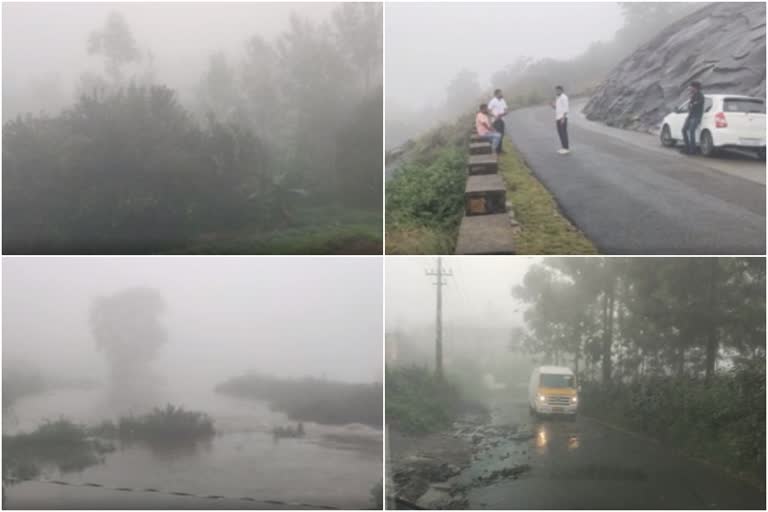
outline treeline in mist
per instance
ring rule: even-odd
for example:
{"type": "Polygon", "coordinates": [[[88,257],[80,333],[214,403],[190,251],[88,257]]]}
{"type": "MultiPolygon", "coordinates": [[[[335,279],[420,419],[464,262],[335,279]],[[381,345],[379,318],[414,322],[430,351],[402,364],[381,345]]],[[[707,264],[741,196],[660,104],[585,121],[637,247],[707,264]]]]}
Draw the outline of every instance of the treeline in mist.
{"type": "Polygon", "coordinates": [[[182,106],[175,91],[156,81],[151,52],[140,51],[126,20],[116,11],[84,41],[83,51],[104,61],[104,74],[83,74],[76,103],[57,115],[28,114],[6,122],[3,127],[3,240],[5,252],[141,252],[180,251],[193,240],[214,241],[237,233],[242,237],[299,227],[307,220],[325,216],[329,226],[351,217],[347,212],[370,211],[367,219],[380,218],[371,231],[380,232],[382,132],[382,10],[379,4],[341,4],[326,22],[314,23],[294,15],[287,30],[271,42],[254,34],[244,45],[242,58],[215,52],[199,83],[197,102],[182,106]]]}
{"type": "Polygon", "coordinates": [[[554,258],[534,267],[527,273],[523,284],[515,288],[515,295],[531,306],[525,313],[526,329],[518,332],[515,341],[531,352],[542,354],[544,361],[552,364],[573,363],[574,370],[607,382],[636,379],[647,375],[670,375],[713,378],[718,360],[725,365],[748,365],[765,358],[765,261],[760,259],[722,258],[578,258],[560,259],[554,258]]]}
{"type": "Polygon", "coordinates": [[[622,423],[672,443],[682,449],[765,479],[765,363],[766,351],[765,310],[765,260],[761,258],[552,258],[531,268],[514,294],[530,306],[524,315],[526,327],[515,332],[512,347],[536,354],[541,363],[571,366],[581,380],[580,411],[622,423]]]}
{"type": "Polygon", "coordinates": [[[354,384],[314,378],[296,379],[288,379],[250,374],[226,380],[216,387],[216,391],[244,398],[267,401],[274,410],[282,411],[291,419],[297,421],[311,421],[322,424],[335,425],[358,423],[380,429],[383,422],[382,383],[354,384]]]}

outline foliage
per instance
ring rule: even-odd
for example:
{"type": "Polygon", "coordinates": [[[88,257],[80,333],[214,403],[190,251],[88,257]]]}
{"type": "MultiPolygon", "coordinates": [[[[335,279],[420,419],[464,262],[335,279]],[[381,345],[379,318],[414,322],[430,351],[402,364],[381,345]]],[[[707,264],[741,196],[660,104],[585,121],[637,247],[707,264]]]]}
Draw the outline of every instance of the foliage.
{"type": "Polygon", "coordinates": [[[531,268],[513,294],[530,307],[523,313],[527,328],[517,336],[522,347],[539,356],[542,363],[571,364],[584,384],[582,407],[590,413],[628,423],[644,432],[672,441],[683,449],[755,471],[765,468],[765,260],[761,258],[552,258],[531,268]]]}
{"type": "Polygon", "coordinates": [[[65,419],[46,422],[32,432],[13,435],[3,435],[3,482],[35,478],[45,466],[52,465],[63,471],[81,470],[100,461],[100,455],[113,449],[112,446],[90,438],[86,428],[65,419]]]}
{"type": "Polygon", "coordinates": [[[425,367],[411,366],[411,367],[386,368],[386,420],[388,426],[403,432],[422,434],[440,430],[450,425],[459,410],[460,398],[458,388],[451,382],[437,378],[425,367]]]}
{"type": "Polygon", "coordinates": [[[324,379],[307,378],[299,380],[284,379],[253,374],[249,374],[227,380],[216,387],[215,391],[245,398],[267,401],[273,409],[283,412],[291,419],[298,421],[312,421],[323,424],[338,425],[353,423],[360,423],[379,429],[382,425],[382,387],[380,383],[364,384],[355,384],[331,381],[324,379]]]}
{"type": "Polygon", "coordinates": [[[204,439],[215,435],[214,423],[211,417],[204,413],[195,411],[188,411],[181,407],[167,404],[165,408],[156,407],[149,413],[138,416],[133,415],[120,417],[116,422],[106,421],[91,430],[93,434],[109,438],[115,438],[125,441],[138,441],[161,442],[204,439]]]}
{"type": "MultiPolygon", "coordinates": [[[[443,234],[453,240],[463,214],[463,196],[466,178],[465,159],[459,150],[444,149],[433,162],[427,165],[416,163],[406,163],[399,169],[387,184],[386,201],[386,221],[388,234],[421,228],[425,228],[443,234]]],[[[388,246],[388,253],[393,252],[388,246]]]]}
{"type": "Polygon", "coordinates": [[[248,40],[242,61],[216,52],[200,80],[197,103],[181,106],[174,91],[154,81],[153,72],[124,77],[124,66],[142,58],[126,21],[117,13],[110,14],[104,28],[93,33],[88,44],[88,53],[103,55],[109,81],[97,75],[86,76],[78,102],[54,117],[43,114],[20,116],[3,125],[4,210],[3,238],[5,253],[135,253],[184,251],[191,243],[209,234],[245,228],[263,233],[299,227],[294,212],[302,206],[340,204],[348,208],[381,212],[381,155],[382,97],[381,76],[372,70],[380,59],[381,29],[369,30],[381,16],[381,6],[341,7],[332,16],[336,23],[315,23],[293,16],[290,27],[272,43],[255,36],[248,40]]]}
{"type": "Polygon", "coordinates": [[[619,422],[663,440],[689,453],[709,459],[754,476],[761,482],[765,481],[766,454],[765,401],[766,397],[765,360],[756,360],[744,367],[732,368],[717,375],[709,383],[688,377],[668,376],[653,376],[629,383],[618,383],[608,387],[595,382],[582,383],[581,408],[585,413],[619,422]]]}

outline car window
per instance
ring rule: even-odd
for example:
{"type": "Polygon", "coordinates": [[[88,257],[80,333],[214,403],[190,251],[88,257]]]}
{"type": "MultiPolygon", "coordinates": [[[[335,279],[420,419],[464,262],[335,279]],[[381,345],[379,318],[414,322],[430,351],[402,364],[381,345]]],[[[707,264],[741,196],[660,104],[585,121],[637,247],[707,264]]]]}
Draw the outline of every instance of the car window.
{"type": "Polygon", "coordinates": [[[681,105],[677,108],[677,112],[680,113],[687,113],[688,111],[688,101],[687,101],[681,105]]]}
{"type": "Polygon", "coordinates": [[[710,98],[705,98],[705,101],[704,112],[708,112],[711,110],[713,103],[712,99],[710,98]]]}
{"type": "Polygon", "coordinates": [[[735,98],[725,98],[723,105],[723,111],[726,112],[762,113],[766,113],[766,109],[765,102],[759,99],[735,98]]]}
{"type": "Polygon", "coordinates": [[[574,386],[574,378],[572,375],[554,374],[541,374],[540,379],[540,386],[547,387],[560,388],[558,387],[573,388],[574,386]]]}

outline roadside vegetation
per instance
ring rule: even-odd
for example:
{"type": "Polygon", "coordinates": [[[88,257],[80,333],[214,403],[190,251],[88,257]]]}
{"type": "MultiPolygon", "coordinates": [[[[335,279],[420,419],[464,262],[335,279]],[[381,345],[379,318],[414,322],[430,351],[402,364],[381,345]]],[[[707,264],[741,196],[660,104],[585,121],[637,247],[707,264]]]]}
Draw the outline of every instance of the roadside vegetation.
{"type": "Polygon", "coordinates": [[[450,426],[459,412],[460,396],[458,387],[449,380],[439,379],[427,367],[412,366],[406,367],[386,368],[386,419],[389,427],[405,433],[416,434],[424,434],[444,429],[450,426]]]}
{"type": "Polygon", "coordinates": [[[529,306],[525,313],[526,327],[514,333],[511,348],[533,354],[541,364],[571,365],[582,384],[582,408],[588,414],[641,431],[686,452],[751,475],[754,480],[765,482],[765,339],[765,260],[761,258],[552,258],[531,268],[513,294],[529,306]]]}
{"type": "Polygon", "coordinates": [[[427,164],[415,161],[403,164],[386,185],[386,248],[388,254],[439,254],[452,253],[463,212],[463,199],[466,177],[466,159],[460,150],[452,148],[443,148],[435,153],[435,158],[427,164]]]}
{"type": "Polygon", "coordinates": [[[631,382],[621,382],[605,387],[597,383],[585,383],[582,393],[583,398],[581,406],[584,413],[642,432],[686,453],[724,466],[762,486],[765,482],[766,455],[765,404],[766,395],[765,362],[758,360],[739,368],[732,368],[716,374],[710,382],[689,377],[662,376],[648,377],[631,382]]]}
{"type": "Polygon", "coordinates": [[[380,430],[383,422],[382,411],[382,383],[359,384],[347,383],[314,378],[296,379],[285,379],[254,374],[249,374],[227,380],[216,387],[217,392],[254,400],[261,400],[269,403],[272,409],[285,413],[293,421],[310,421],[322,424],[339,425],[360,423],[380,430]]]}

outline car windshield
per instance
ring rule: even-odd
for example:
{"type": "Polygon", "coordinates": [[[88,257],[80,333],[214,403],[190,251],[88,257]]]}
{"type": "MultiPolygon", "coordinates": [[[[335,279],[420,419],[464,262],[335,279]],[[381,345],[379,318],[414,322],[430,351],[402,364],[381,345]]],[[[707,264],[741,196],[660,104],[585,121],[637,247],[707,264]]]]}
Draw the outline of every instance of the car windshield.
{"type": "Polygon", "coordinates": [[[540,386],[544,387],[561,388],[574,388],[574,378],[572,375],[554,374],[540,374],[540,386]]]}
{"type": "Polygon", "coordinates": [[[726,112],[760,113],[766,113],[766,107],[765,102],[759,99],[733,98],[728,98],[724,100],[724,105],[723,110],[726,112]]]}

